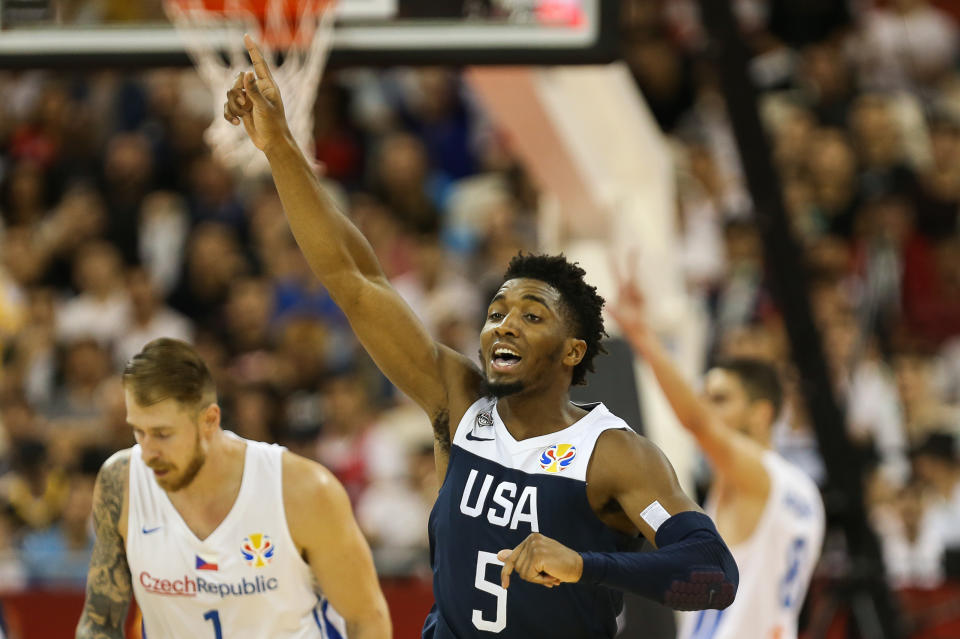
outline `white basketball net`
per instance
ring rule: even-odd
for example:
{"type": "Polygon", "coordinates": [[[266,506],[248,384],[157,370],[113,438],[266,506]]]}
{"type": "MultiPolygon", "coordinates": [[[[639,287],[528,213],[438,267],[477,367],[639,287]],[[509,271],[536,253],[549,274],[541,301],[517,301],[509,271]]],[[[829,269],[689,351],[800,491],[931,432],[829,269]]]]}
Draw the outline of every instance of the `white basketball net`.
{"type": "Polygon", "coordinates": [[[220,161],[249,175],[262,174],[270,171],[265,157],[250,141],[242,125],[233,126],[223,118],[223,104],[239,73],[252,69],[243,42],[243,33],[250,33],[258,42],[280,89],[289,126],[294,137],[309,159],[313,157],[313,109],[319,84],[332,42],[335,0],[297,0],[297,19],[294,25],[284,10],[290,0],[267,0],[263,27],[251,9],[251,0],[224,0],[223,11],[209,11],[201,0],[165,0],[164,7],[169,18],[179,32],[200,76],[212,93],[211,105],[213,121],[205,133],[205,140],[220,161]],[[278,52],[270,43],[293,42],[285,51],[282,63],[278,62],[278,52]]]}

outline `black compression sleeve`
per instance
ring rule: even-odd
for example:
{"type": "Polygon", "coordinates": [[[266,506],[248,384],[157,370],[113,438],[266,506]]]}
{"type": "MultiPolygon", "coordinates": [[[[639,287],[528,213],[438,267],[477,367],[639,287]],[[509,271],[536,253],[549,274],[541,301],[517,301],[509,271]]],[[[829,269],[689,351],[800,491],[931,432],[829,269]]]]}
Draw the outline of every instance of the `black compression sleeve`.
{"type": "Polygon", "coordinates": [[[729,550],[718,533],[711,519],[702,513],[687,510],[670,517],[658,528],[655,539],[658,550],[645,553],[600,553],[590,552],[582,553],[584,567],[580,582],[604,585],[638,594],[657,601],[677,610],[720,609],[729,606],[734,600],[739,578],[737,566],[729,550]]]}

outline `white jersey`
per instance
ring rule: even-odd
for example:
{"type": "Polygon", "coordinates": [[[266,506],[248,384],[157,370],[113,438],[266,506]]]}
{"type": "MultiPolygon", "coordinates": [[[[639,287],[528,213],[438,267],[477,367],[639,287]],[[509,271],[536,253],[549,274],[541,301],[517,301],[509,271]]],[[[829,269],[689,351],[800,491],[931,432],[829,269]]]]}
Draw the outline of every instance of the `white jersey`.
{"type": "Polygon", "coordinates": [[[135,597],[142,612],[145,639],[234,639],[238,638],[303,639],[338,639],[345,636],[343,621],[319,594],[310,568],[301,557],[288,530],[282,495],[282,447],[246,440],[245,460],[240,491],[232,508],[220,525],[203,541],[191,531],[143,461],[140,446],[133,446],[130,457],[128,533],[126,539],[126,552],[135,597]]]}
{"type": "MultiPolygon", "coordinates": [[[[730,548],[739,569],[739,586],[734,604],[723,610],[707,610],[681,614],[678,636],[682,639],[796,639],[798,616],[812,573],[820,554],[825,528],[824,508],[818,488],[808,476],[772,451],[765,451],[762,461],[770,478],[770,491],[767,503],[751,536],[743,542],[730,548]]],[[[708,499],[706,510],[713,518],[716,514],[716,504],[708,499]]]]}

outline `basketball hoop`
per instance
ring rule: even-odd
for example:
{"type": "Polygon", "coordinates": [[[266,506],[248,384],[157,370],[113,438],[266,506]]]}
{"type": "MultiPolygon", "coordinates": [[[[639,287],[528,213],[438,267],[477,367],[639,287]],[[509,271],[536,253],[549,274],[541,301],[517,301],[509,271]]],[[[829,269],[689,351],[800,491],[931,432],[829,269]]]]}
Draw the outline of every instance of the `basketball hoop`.
{"type": "Polygon", "coordinates": [[[289,126],[294,138],[312,160],[312,112],[319,84],[332,42],[335,0],[164,0],[165,11],[181,36],[201,78],[211,92],[213,122],[205,133],[205,139],[218,159],[230,167],[240,169],[249,176],[269,171],[265,157],[250,142],[242,126],[233,126],[223,118],[222,107],[226,94],[240,73],[251,68],[243,43],[243,33],[250,33],[258,42],[266,59],[271,65],[274,78],[280,89],[289,126]]]}

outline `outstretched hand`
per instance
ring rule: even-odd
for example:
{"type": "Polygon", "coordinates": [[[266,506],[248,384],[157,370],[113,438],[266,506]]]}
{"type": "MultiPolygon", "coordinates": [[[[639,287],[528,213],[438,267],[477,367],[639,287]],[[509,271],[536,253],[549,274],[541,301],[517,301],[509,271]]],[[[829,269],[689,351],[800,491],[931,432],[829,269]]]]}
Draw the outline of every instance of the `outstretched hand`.
{"type": "Polygon", "coordinates": [[[635,277],[637,270],[637,261],[635,252],[628,256],[625,273],[614,260],[611,265],[618,291],[616,303],[608,306],[608,311],[620,327],[624,338],[628,340],[634,348],[640,348],[647,339],[654,336],[646,316],[646,300],[635,277]]]}
{"type": "Polygon", "coordinates": [[[239,74],[233,86],[227,93],[227,99],[224,105],[224,119],[236,126],[242,123],[251,140],[258,149],[265,150],[271,144],[289,136],[289,132],[279,88],[261,51],[250,35],[244,35],[244,42],[253,64],[254,70],[239,74]]]}
{"type": "Polygon", "coordinates": [[[551,588],[565,582],[576,582],[580,580],[583,564],[580,554],[557,541],[538,533],[532,533],[514,549],[505,549],[498,552],[497,558],[504,563],[501,574],[502,587],[508,589],[511,575],[514,571],[524,580],[551,588]]]}

